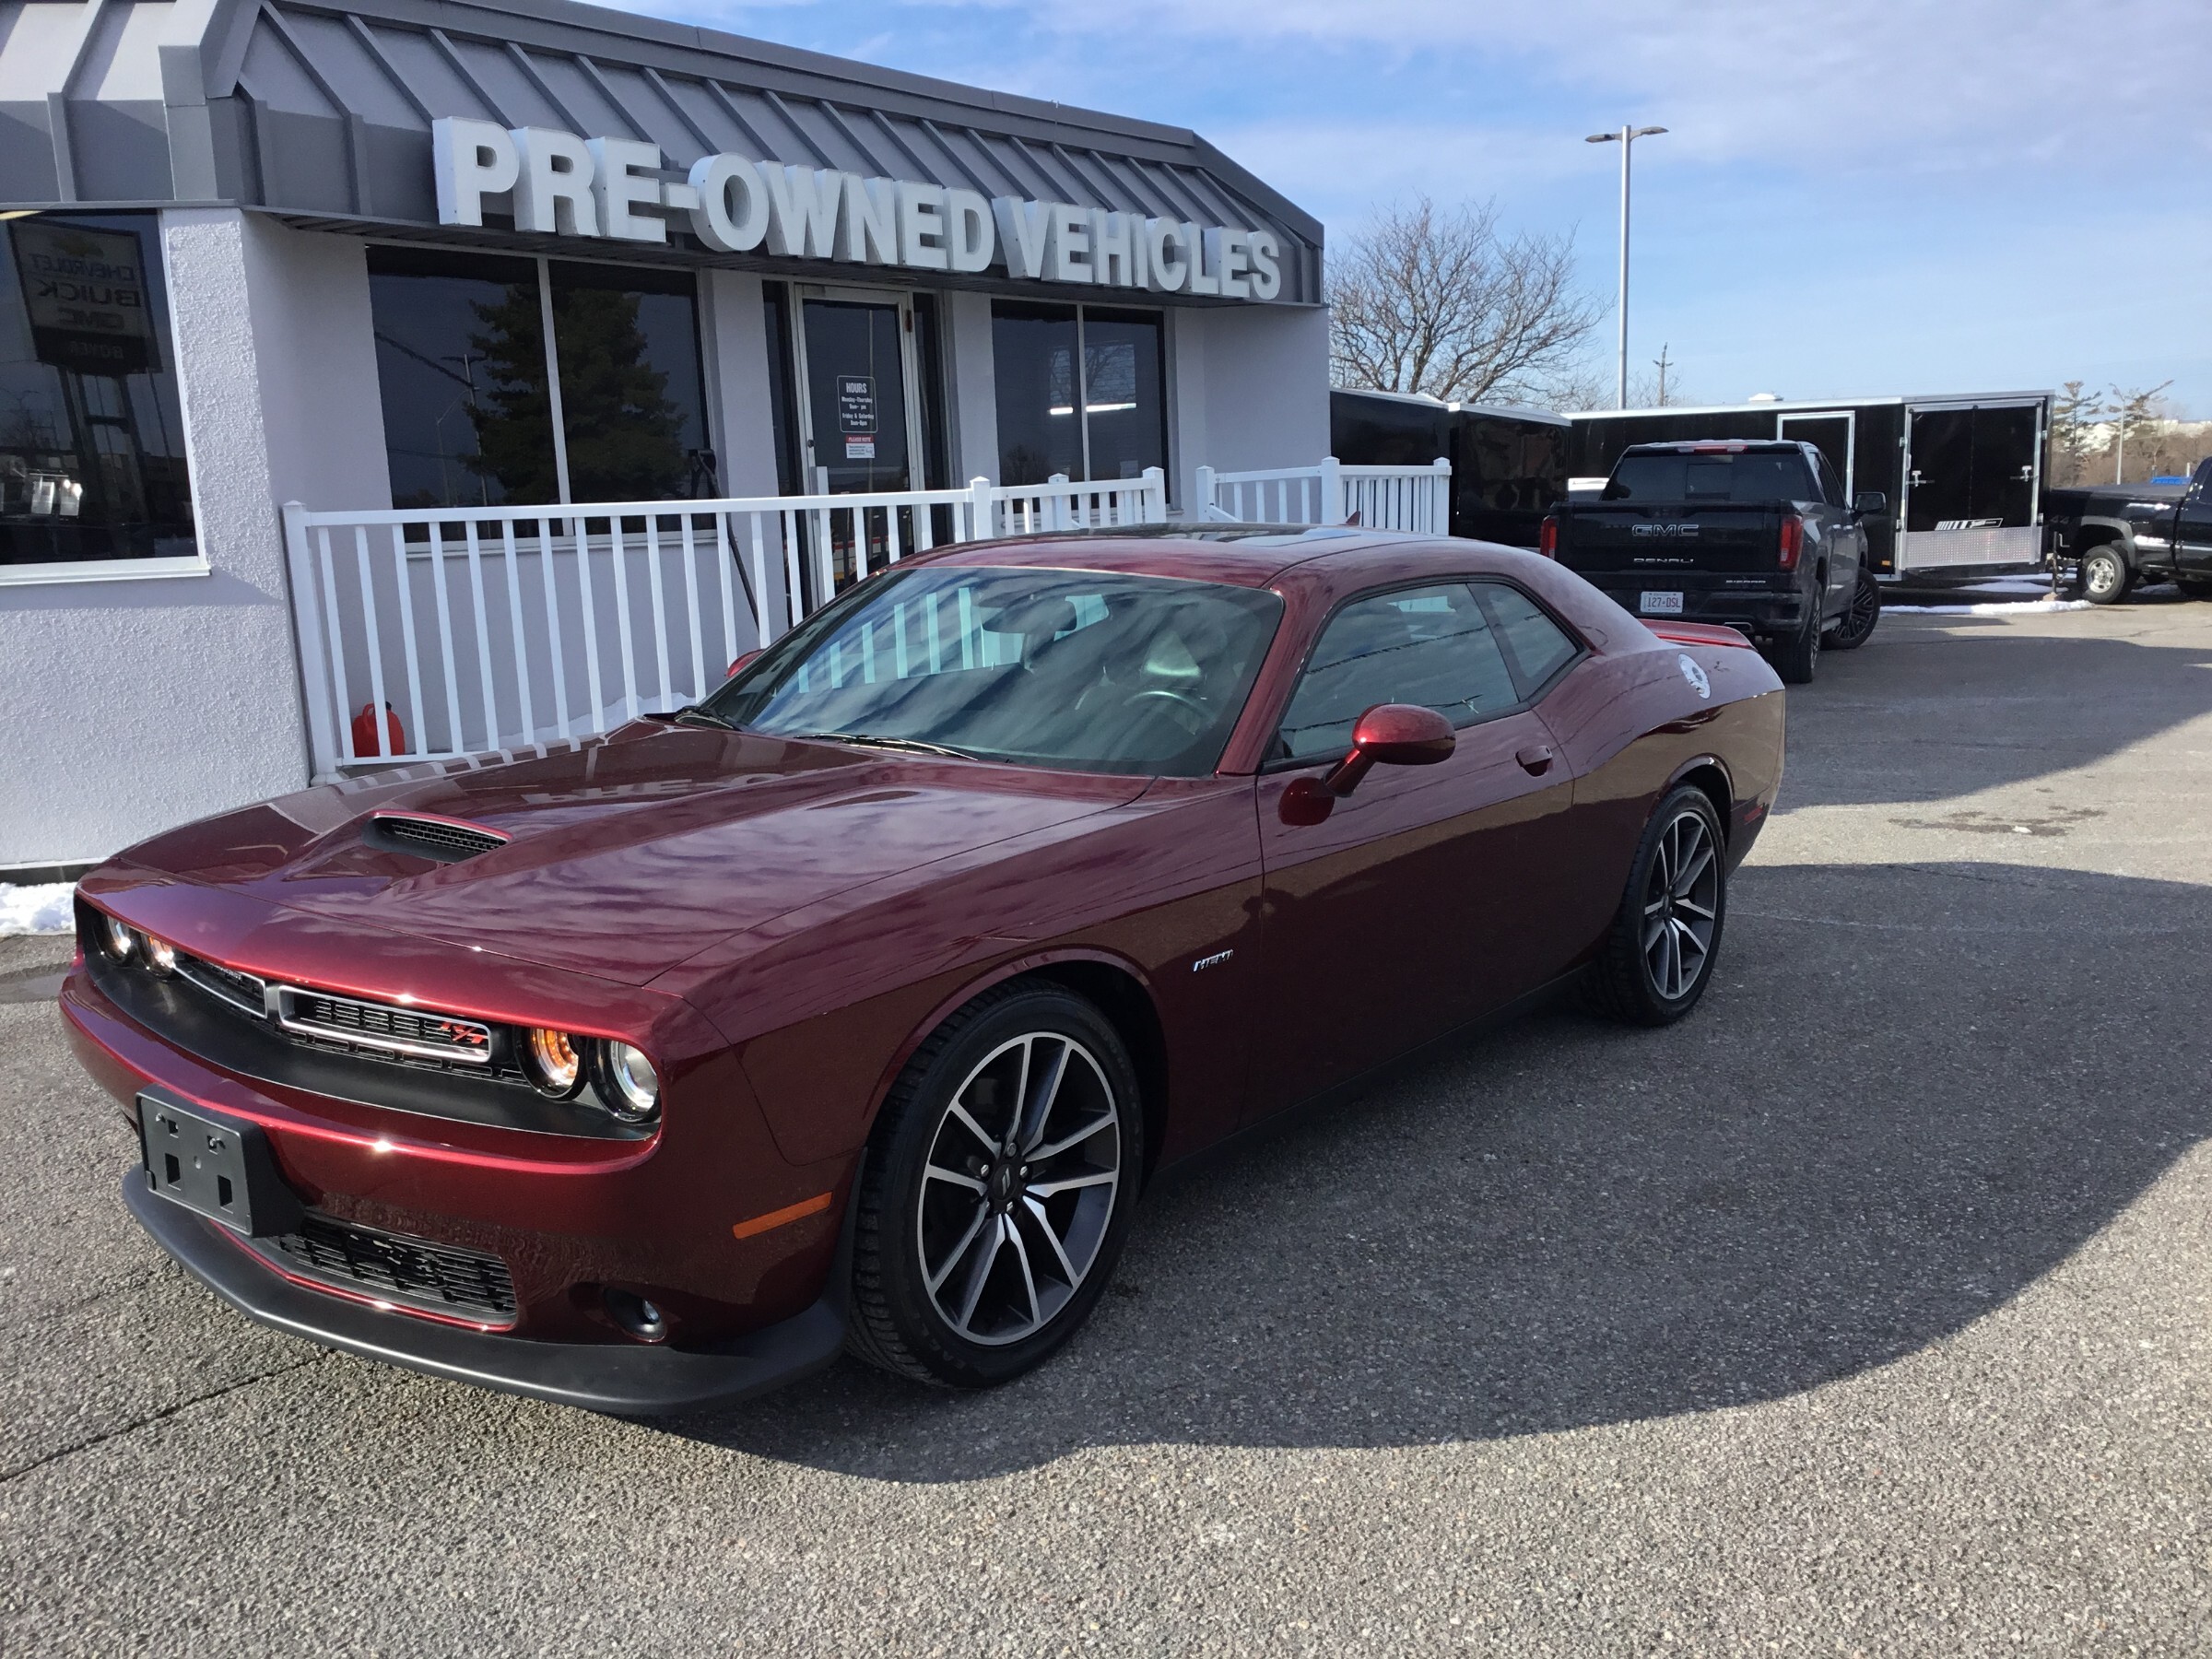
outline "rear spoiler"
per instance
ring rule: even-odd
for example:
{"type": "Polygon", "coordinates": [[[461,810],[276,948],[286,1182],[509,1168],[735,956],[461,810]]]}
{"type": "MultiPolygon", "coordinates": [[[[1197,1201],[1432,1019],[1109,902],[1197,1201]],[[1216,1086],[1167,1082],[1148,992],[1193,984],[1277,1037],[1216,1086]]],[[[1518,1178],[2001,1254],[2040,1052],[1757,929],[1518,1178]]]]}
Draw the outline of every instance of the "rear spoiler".
{"type": "Polygon", "coordinates": [[[1684,621],[1645,619],[1644,626],[1659,639],[1675,644],[1752,648],[1752,642],[1747,636],[1732,628],[1705,625],[1684,621]]]}

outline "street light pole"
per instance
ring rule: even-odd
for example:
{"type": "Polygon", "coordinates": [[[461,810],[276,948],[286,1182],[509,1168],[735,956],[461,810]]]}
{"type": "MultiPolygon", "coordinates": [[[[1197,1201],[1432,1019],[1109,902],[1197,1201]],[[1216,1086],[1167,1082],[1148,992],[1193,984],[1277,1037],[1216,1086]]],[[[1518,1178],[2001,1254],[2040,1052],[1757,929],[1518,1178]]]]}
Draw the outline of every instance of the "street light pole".
{"type": "Polygon", "coordinates": [[[1668,129],[1660,126],[1632,127],[1625,124],[1618,131],[1587,135],[1586,142],[1594,144],[1611,142],[1621,143],[1619,262],[1618,276],[1618,333],[1617,406],[1625,410],[1628,401],[1630,235],[1632,145],[1637,138],[1665,134],[1668,129]]]}

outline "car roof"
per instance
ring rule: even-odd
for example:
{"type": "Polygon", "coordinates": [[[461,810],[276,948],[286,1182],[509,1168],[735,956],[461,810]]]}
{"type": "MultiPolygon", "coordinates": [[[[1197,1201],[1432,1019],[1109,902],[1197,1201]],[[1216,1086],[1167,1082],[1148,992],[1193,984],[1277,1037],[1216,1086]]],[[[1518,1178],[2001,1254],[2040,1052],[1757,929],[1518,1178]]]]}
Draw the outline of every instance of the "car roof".
{"type": "Polygon", "coordinates": [[[1221,524],[1139,525],[1054,532],[955,545],[906,559],[974,567],[1053,568],[1198,580],[1253,587],[1265,587],[1285,570],[1319,558],[1406,546],[1440,539],[1357,527],[1221,524]]]}

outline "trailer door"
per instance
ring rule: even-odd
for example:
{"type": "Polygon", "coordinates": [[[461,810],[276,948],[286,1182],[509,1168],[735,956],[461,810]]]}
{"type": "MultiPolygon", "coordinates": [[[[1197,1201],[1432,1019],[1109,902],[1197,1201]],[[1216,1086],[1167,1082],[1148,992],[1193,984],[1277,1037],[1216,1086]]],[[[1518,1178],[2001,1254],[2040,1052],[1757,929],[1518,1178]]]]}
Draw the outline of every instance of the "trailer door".
{"type": "MultiPolygon", "coordinates": [[[[1855,477],[1855,419],[1852,411],[1823,412],[1810,413],[1787,413],[1779,417],[1777,436],[1785,441],[1810,442],[1818,448],[1834,468],[1840,479],[1850,480],[1855,477]]],[[[1849,506],[1848,496],[1843,504],[1849,506]]]]}
{"type": "Polygon", "coordinates": [[[2041,555],[2039,500],[2042,421],[2040,400],[1983,405],[1913,406],[1908,409],[1905,489],[1895,564],[1899,571],[2035,564],[2041,555]]]}

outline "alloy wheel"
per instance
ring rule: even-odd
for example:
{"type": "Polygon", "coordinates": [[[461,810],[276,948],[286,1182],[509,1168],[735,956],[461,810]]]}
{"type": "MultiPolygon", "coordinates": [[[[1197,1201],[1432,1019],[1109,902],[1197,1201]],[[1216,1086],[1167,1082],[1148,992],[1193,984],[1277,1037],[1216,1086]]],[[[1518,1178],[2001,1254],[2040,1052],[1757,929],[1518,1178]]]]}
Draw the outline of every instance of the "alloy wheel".
{"type": "Polygon", "coordinates": [[[1872,632],[1879,618],[1881,597],[1880,590],[1873,582],[1863,579],[1856,584],[1849,608],[1836,632],[1836,641],[1845,649],[1855,646],[1872,632]]]}
{"type": "Polygon", "coordinates": [[[1704,818],[1694,811],[1682,811],[1666,827],[1657,842],[1647,884],[1643,912],[1642,955],[1654,991],[1668,1003],[1681,1000],[1697,985],[1708,964],[1717,926],[1721,874],[1714,839],[1704,818]]]}
{"type": "Polygon", "coordinates": [[[1035,1333],[1066,1306],[1088,1275],[1107,1236],[1122,1185],[1120,1111],[1103,1066],[1084,1044],[1059,1031],[1040,1030],[1011,1039],[996,1047],[955,1090],[931,1139],[915,1218],[924,1285],[938,1314],[960,1338],[989,1347],[1015,1343],[1035,1333]]]}

